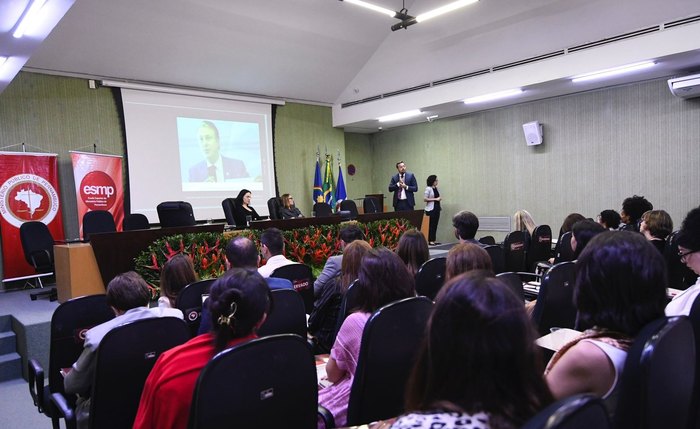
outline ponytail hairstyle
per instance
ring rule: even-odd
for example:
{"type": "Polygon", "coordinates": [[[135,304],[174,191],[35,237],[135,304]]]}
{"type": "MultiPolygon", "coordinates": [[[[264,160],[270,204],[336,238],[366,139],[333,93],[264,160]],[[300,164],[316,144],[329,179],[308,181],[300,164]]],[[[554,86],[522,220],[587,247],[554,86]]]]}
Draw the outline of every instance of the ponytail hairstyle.
{"type": "Polygon", "coordinates": [[[271,303],[268,285],[262,276],[255,269],[232,268],[224,277],[220,278],[213,283],[210,290],[210,295],[207,301],[207,310],[211,312],[214,339],[215,353],[224,350],[232,339],[245,337],[253,333],[260,322],[270,310],[271,303]]]}

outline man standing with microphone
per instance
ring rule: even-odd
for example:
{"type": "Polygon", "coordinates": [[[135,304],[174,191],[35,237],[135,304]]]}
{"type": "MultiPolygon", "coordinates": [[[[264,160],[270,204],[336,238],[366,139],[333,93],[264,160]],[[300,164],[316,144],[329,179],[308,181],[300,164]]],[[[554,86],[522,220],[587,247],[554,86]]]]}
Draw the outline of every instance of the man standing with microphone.
{"type": "Polygon", "coordinates": [[[418,188],[416,179],[413,173],[406,171],[406,166],[403,161],[399,161],[396,165],[398,173],[392,176],[388,189],[389,191],[394,193],[393,200],[393,204],[395,211],[404,211],[413,210],[415,205],[414,192],[417,192],[418,188]]]}

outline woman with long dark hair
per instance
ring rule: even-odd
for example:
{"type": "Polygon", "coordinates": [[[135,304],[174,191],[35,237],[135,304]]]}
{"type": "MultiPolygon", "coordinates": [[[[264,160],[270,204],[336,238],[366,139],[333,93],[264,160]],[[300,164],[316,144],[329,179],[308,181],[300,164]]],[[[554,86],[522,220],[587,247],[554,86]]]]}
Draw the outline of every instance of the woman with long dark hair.
{"type": "Polygon", "coordinates": [[[411,229],[404,232],[400,238],[396,251],[397,254],[406,265],[410,273],[411,273],[414,277],[424,262],[425,262],[430,258],[428,245],[423,234],[419,231],[415,229],[411,229]]]}
{"type": "Polygon", "coordinates": [[[238,227],[248,225],[248,216],[252,221],[261,220],[262,218],[249,203],[251,203],[252,195],[251,191],[246,189],[242,189],[235,199],[235,205],[233,214],[235,223],[238,227]]]}

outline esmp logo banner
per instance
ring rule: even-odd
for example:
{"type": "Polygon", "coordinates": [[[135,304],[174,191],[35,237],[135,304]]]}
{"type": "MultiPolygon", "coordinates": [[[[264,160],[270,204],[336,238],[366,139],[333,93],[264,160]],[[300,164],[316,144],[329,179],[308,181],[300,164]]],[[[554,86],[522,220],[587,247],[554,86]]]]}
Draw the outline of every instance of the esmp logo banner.
{"type": "Polygon", "coordinates": [[[40,176],[32,174],[18,174],[7,179],[0,186],[0,215],[10,224],[18,228],[26,221],[40,221],[48,225],[55,217],[59,209],[59,201],[58,194],[50,182],[40,176]]]}
{"type": "Polygon", "coordinates": [[[101,171],[92,171],[85,175],[81,182],[79,187],[80,191],[80,198],[90,210],[108,210],[112,208],[116,201],[116,187],[114,182],[109,175],[101,171]]]}

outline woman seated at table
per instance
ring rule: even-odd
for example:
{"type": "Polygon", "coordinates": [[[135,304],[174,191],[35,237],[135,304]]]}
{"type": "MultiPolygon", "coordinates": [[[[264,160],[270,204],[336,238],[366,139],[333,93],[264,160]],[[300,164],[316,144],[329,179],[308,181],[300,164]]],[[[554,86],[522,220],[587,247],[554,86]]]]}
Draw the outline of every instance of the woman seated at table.
{"type": "Polygon", "coordinates": [[[281,214],[283,219],[300,218],[304,217],[300,210],[295,206],[294,199],[290,194],[283,194],[281,198],[282,198],[282,203],[281,214]]]}
{"type": "Polygon", "coordinates": [[[334,416],[337,427],[346,426],[348,402],[359,355],[363,329],[371,314],[383,306],[400,299],[415,296],[414,280],[405,265],[395,253],[385,248],[370,250],[362,260],[357,283],[354,287],[358,287],[356,299],[357,307],[344,321],[338,333],[326,367],[328,380],[334,384],[319,391],[319,404],[328,409],[334,416]]]}
{"type": "Polygon", "coordinates": [[[553,400],[542,375],[542,361],[535,343],[536,335],[519,299],[506,285],[489,271],[475,270],[453,278],[439,292],[428,325],[428,331],[407,386],[406,409],[410,412],[394,422],[392,429],[422,429],[442,428],[461,429],[518,428],[553,400]]]}
{"type": "Polygon", "coordinates": [[[191,258],[185,254],[177,254],[165,263],[161,271],[160,278],[160,297],[158,300],[158,307],[175,308],[176,300],[180,292],[188,285],[198,280],[197,275],[194,270],[194,266],[191,258]]]}
{"type": "Polygon", "coordinates": [[[580,326],[590,327],[577,338],[564,346],[552,357],[545,372],[545,378],[555,398],[559,399],[580,393],[591,393],[603,398],[609,411],[615,410],[618,382],[629,349],[636,335],[648,323],[663,316],[666,299],[666,271],[664,257],[639,233],[623,231],[608,231],[594,236],[577,259],[574,300],[578,310],[578,322],[580,326]]]}
{"type": "Polygon", "coordinates": [[[399,241],[396,251],[397,254],[406,265],[411,275],[415,276],[422,265],[425,262],[430,258],[428,244],[423,234],[419,231],[415,229],[411,229],[404,232],[399,241]]]}
{"type": "Polygon", "coordinates": [[[248,226],[248,218],[253,221],[259,220],[263,219],[255,210],[250,204],[252,195],[250,190],[242,189],[234,200],[236,202],[233,215],[236,226],[248,226]]]}
{"type": "Polygon", "coordinates": [[[215,281],[211,287],[206,309],[211,312],[211,318],[215,323],[210,333],[200,335],[179,346],[164,352],[157,361],[145,383],[133,428],[157,428],[186,429],[188,422],[191,402],[196,382],[201,371],[214,355],[221,351],[255,338],[257,330],[265,320],[270,307],[269,290],[265,281],[255,270],[238,269],[234,268],[225,276],[215,281]]]}

